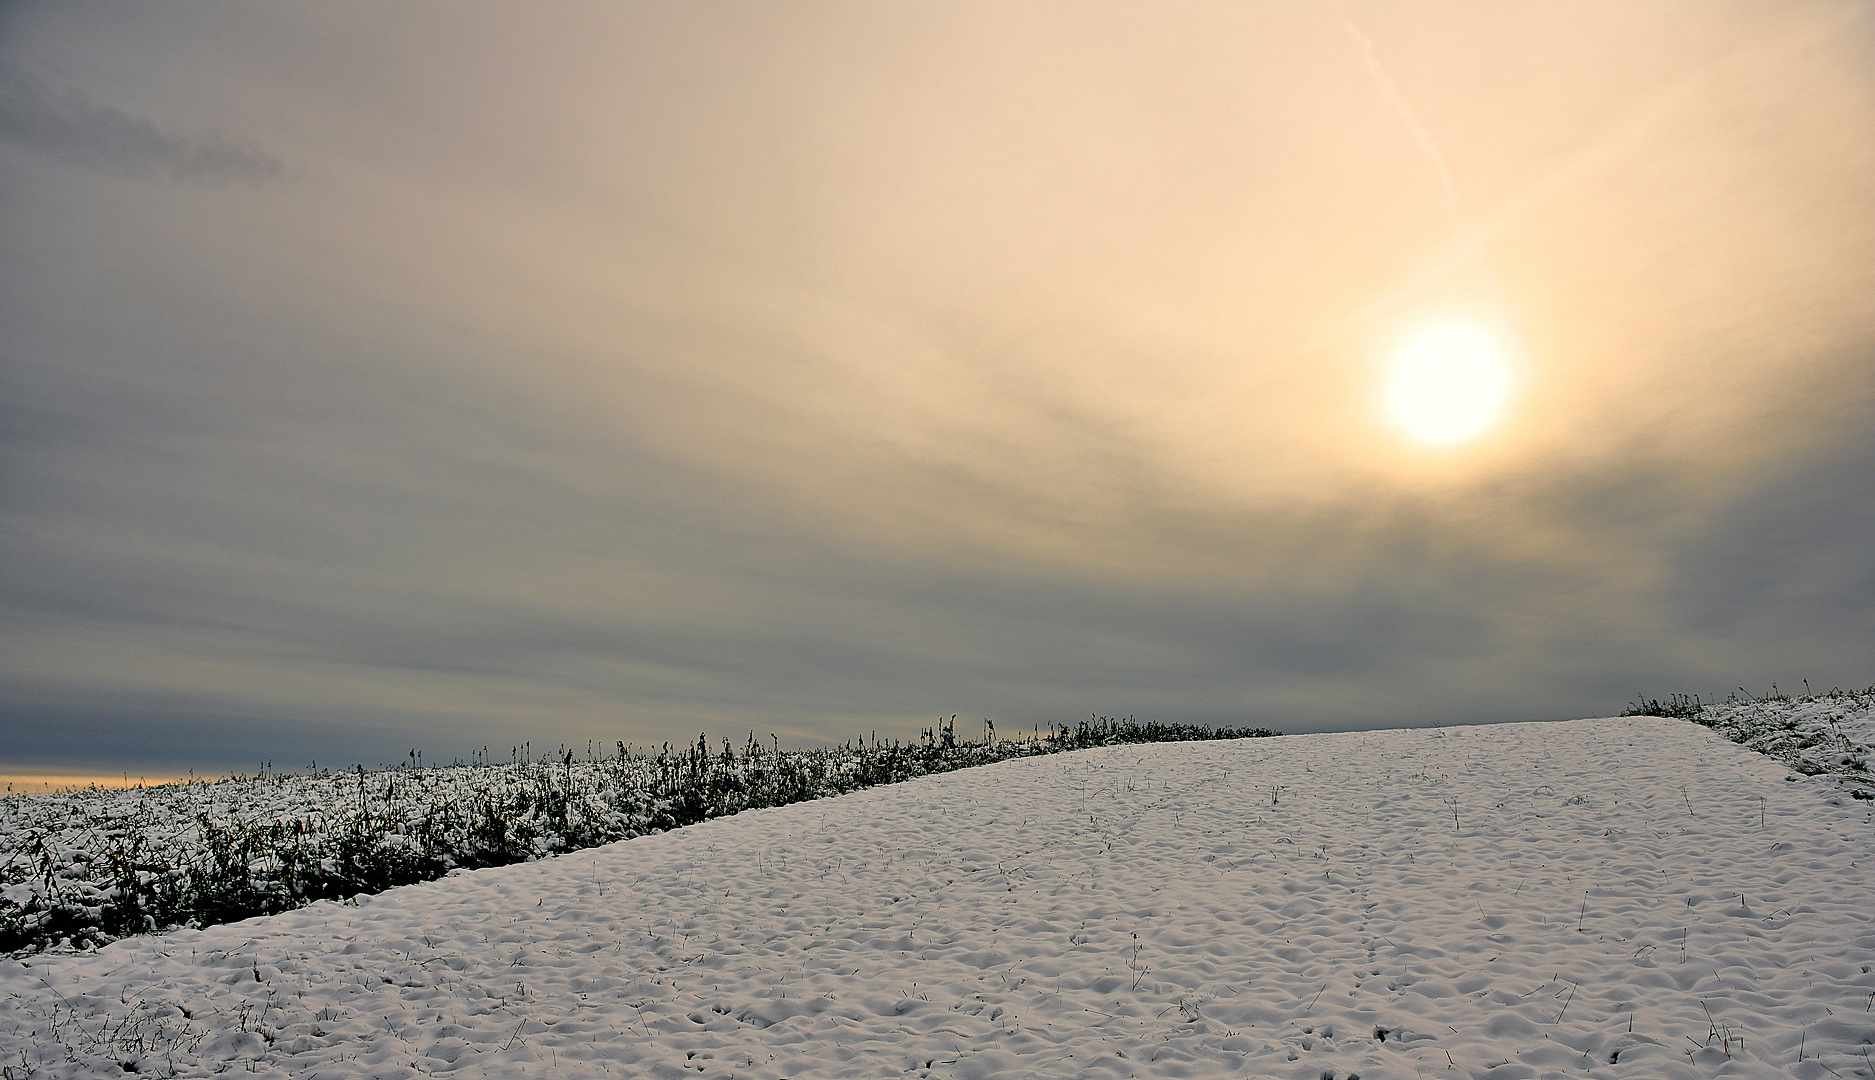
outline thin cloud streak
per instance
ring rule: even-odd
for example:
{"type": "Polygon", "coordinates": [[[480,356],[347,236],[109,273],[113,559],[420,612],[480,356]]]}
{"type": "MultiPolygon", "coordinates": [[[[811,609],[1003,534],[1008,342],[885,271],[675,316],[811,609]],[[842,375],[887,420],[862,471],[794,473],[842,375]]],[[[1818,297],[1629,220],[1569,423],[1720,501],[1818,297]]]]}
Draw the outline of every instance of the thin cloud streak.
{"type": "Polygon", "coordinates": [[[288,175],[282,160],[255,148],[216,137],[194,140],[162,132],[152,120],[93,102],[75,91],[56,91],[26,71],[9,65],[0,67],[0,137],[61,161],[113,175],[136,178],[165,177],[179,181],[216,184],[234,181],[260,183],[278,180],[288,175]]]}
{"type": "Polygon", "coordinates": [[[1366,68],[1381,98],[1400,118],[1437,173],[1446,196],[1447,209],[1455,225],[1461,218],[1461,204],[1451,171],[1432,136],[1419,120],[1410,104],[1389,79],[1375,54],[1373,42],[1347,14],[1343,6],[1337,5],[1339,24],[1359,48],[1366,68]]]}

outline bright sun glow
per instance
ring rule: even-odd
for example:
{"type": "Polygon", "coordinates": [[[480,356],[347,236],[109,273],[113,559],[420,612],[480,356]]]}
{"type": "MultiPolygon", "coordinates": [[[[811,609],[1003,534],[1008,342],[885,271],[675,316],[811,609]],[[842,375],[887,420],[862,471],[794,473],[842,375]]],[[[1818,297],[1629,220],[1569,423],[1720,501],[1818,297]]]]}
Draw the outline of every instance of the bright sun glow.
{"type": "Polygon", "coordinates": [[[1393,359],[1386,400],[1392,417],[1415,438],[1428,443],[1451,443],[1478,435],[1496,419],[1509,389],[1509,371],[1501,351],[1489,337],[1472,327],[1442,326],[1422,330],[1406,340],[1393,359]]]}

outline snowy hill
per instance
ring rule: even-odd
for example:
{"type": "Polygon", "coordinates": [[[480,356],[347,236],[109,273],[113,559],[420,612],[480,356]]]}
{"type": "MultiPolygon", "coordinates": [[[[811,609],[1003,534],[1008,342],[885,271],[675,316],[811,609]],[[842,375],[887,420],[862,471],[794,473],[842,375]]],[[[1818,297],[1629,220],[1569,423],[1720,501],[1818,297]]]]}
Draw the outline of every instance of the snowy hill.
{"type": "Polygon", "coordinates": [[[524,865],[495,868],[246,922],[121,941],[95,953],[0,962],[0,1062],[13,1077],[120,1075],[418,1076],[987,1077],[1265,1076],[1288,1077],[1819,1077],[1875,1075],[1875,834],[1868,805],[1684,720],[1633,718],[1116,747],[1014,761],[715,821],[524,865]]]}

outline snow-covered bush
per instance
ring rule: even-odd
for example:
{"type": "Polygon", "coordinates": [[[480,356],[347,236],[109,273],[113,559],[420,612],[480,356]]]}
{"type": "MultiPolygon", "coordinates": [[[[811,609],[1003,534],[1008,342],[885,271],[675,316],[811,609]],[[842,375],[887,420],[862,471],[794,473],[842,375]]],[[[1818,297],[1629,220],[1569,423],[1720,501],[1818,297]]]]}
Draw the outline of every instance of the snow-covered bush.
{"type": "Polygon", "coordinates": [[[392,769],[260,774],[217,781],[0,797],[0,952],[93,948],[123,936],[179,926],[221,923],[439,877],[450,871],[537,859],[759,808],[778,806],[1006,759],[1110,744],[1275,735],[1266,729],[1214,729],[1098,718],[1022,740],[957,741],[953,724],[939,723],[916,744],[881,739],[795,752],[750,738],[744,746],[697,744],[647,753],[618,744],[614,756],[578,759],[566,749],[550,759],[423,768],[414,752],[409,764],[392,769]]]}
{"type": "Polygon", "coordinates": [[[1849,795],[1862,800],[1875,799],[1875,776],[1870,773],[1871,744],[1875,744],[1875,686],[1857,692],[1834,689],[1826,693],[1795,696],[1779,692],[1775,686],[1769,695],[1757,696],[1739,689],[1722,702],[1704,702],[1698,696],[1672,695],[1667,702],[1643,698],[1621,714],[1684,718],[1713,729],[1732,741],[1788,764],[1798,774],[1831,776],[1849,795]]]}

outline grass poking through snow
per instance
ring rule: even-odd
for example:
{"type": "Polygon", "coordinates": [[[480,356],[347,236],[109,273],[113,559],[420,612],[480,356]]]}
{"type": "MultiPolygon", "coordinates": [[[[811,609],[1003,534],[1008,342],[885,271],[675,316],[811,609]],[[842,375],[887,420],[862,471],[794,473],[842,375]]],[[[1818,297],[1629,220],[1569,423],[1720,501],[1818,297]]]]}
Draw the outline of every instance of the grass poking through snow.
{"type": "Polygon", "coordinates": [[[1756,696],[1740,688],[1722,702],[1706,702],[1697,696],[1673,695],[1664,701],[1642,697],[1622,712],[1623,717],[1643,715],[1685,719],[1712,729],[1730,740],[1788,765],[1794,772],[1809,776],[1829,776],[1851,797],[1862,800],[1875,799],[1875,776],[1870,773],[1871,744],[1875,744],[1875,685],[1860,691],[1833,690],[1820,694],[1788,695],[1773,687],[1770,695],[1756,696]]]}
{"type": "Polygon", "coordinates": [[[553,758],[424,768],[414,751],[408,764],[390,769],[259,774],[220,781],[0,797],[0,953],[94,948],[126,935],[231,921],[436,878],[455,870],[528,861],[761,808],[780,806],[1008,759],[1118,744],[1271,736],[1269,729],[1223,729],[1097,717],[1032,738],[958,742],[952,721],[927,730],[919,743],[866,739],[836,747],[793,751],[750,737],[740,749],[725,741],[640,753],[620,742],[612,756],[578,758],[565,748],[553,758]]]}

